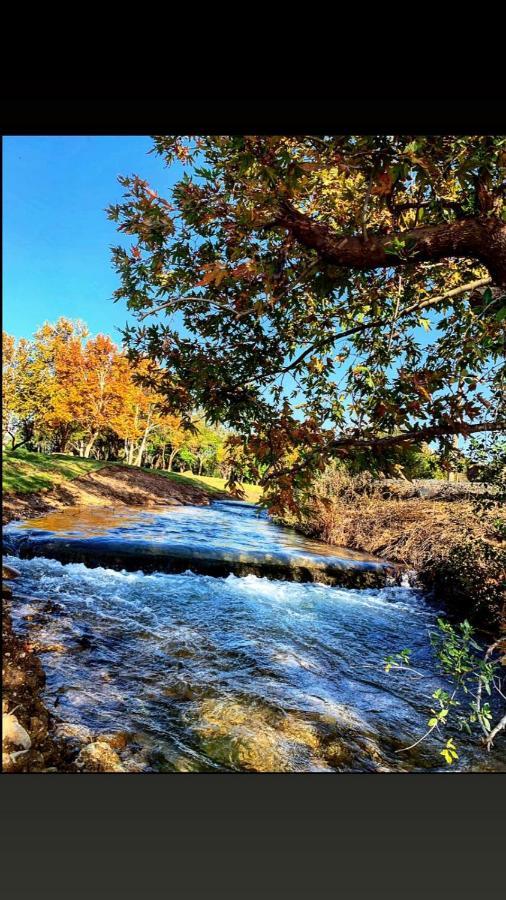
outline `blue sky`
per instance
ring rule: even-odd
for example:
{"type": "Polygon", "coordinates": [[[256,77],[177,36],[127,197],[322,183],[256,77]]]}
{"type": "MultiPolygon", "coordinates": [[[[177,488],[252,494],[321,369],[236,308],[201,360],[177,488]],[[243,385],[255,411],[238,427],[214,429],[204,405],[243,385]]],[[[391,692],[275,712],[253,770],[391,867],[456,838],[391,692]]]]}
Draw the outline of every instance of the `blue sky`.
{"type": "MultiPolygon", "coordinates": [[[[118,233],[113,222],[107,219],[105,210],[108,205],[119,200],[123,190],[117,181],[118,175],[138,174],[163,196],[167,196],[173,184],[181,177],[184,168],[176,162],[166,169],[161,158],[149,152],[153,145],[149,136],[11,136],[3,139],[3,329],[17,337],[30,337],[46,321],[55,321],[61,316],[84,320],[93,335],[101,331],[121,343],[120,330],[129,319],[124,301],[113,303],[112,295],[119,282],[111,263],[110,246],[125,242],[125,236],[118,233]]],[[[287,377],[285,386],[288,391],[295,387],[293,380],[287,377]]],[[[420,329],[421,344],[426,344],[430,338],[420,329]]],[[[171,323],[184,331],[177,314],[171,323]]],[[[336,374],[344,372],[336,366],[336,374]]]]}
{"type": "Polygon", "coordinates": [[[166,170],[160,157],[148,153],[152,146],[151,138],[142,136],[38,136],[11,136],[3,139],[3,329],[18,337],[29,337],[45,320],[54,321],[60,316],[84,320],[92,333],[105,332],[120,342],[119,330],[128,319],[125,303],[113,303],[111,297],[119,281],[111,265],[110,246],[125,241],[105,215],[105,207],[121,198],[122,189],[117,180],[118,175],[138,174],[165,196],[182,171],[178,163],[166,170]]]}

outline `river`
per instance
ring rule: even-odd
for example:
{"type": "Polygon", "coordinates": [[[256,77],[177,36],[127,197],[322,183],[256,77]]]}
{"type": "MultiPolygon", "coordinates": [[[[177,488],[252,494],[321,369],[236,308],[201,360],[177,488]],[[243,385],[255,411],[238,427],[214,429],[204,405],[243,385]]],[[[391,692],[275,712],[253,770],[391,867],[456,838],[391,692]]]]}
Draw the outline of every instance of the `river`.
{"type": "MultiPolygon", "coordinates": [[[[372,558],[314,542],[270,522],[264,513],[249,504],[215,502],[208,507],[171,507],[161,511],[111,510],[67,510],[24,523],[13,523],[3,530],[11,554],[5,560],[22,572],[15,585],[14,625],[48,650],[40,653],[47,677],[44,702],[60,721],[84,725],[96,732],[127,732],[128,754],[138,771],[198,771],[329,772],[447,771],[440,755],[442,741],[427,740],[410,752],[402,750],[424,733],[432,692],[443,683],[437,675],[426,632],[441,611],[416,589],[398,585],[354,588],[318,583],[301,583],[249,574],[213,576],[190,570],[169,573],[120,570],[36,556],[22,559],[16,554],[24,536],[63,537],[68,541],[96,539],[191,545],[200,550],[217,548],[231,554],[251,553],[282,554],[284,558],[330,558],[351,566],[371,565],[372,558]],[[409,647],[417,672],[384,672],[384,657],[409,647]]],[[[457,731],[460,756],[453,770],[506,770],[498,752],[488,755],[457,731]]]]}

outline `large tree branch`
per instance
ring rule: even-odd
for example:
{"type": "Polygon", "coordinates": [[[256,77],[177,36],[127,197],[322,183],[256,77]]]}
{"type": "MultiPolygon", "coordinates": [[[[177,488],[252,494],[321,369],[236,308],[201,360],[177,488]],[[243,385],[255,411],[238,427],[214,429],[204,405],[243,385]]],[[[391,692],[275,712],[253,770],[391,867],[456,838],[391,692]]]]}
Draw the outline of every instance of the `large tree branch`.
{"type": "Polygon", "coordinates": [[[389,234],[368,234],[366,239],[362,236],[338,235],[326,225],[297,210],[291,203],[284,201],[279,213],[269,226],[283,226],[305,247],[315,250],[323,261],[337,266],[364,271],[380,268],[398,267],[410,262],[435,262],[442,259],[455,257],[475,259],[487,267],[495,283],[506,286],[506,226],[494,217],[478,217],[417,227],[389,234]],[[396,241],[402,241],[404,245],[401,249],[396,241]]]}
{"type": "MultiPolygon", "coordinates": [[[[379,318],[351,327],[351,328],[315,342],[307,348],[294,360],[281,370],[283,373],[293,370],[310,354],[332,342],[375,328],[386,326],[391,324],[390,320],[387,321],[383,318],[379,318]]],[[[446,300],[481,287],[491,283],[491,277],[485,277],[452,289],[443,295],[431,296],[422,301],[414,303],[397,312],[396,321],[408,315],[423,309],[437,305],[446,300]]]]}
{"type": "Polygon", "coordinates": [[[474,433],[485,432],[501,432],[506,430],[506,420],[493,420],[479,423],[463,422],[457,422],[440,425],[428,426],[397,434],[380,437],[374,435],[368,436],[361,435],[338,438],[330,441],[323,447],[319,446],[299,463],[293,466],[269,472],[266,481],[285,475],[292,475],[305,469],[314,457],[329,454],[329,456],[350,450],[381,450],[409,443],[425,442],[437,437],[442,437],[459,434],[467,436],[474,433]]]}
{"type": "Polygon", "coordinates": [[[475,423],[467,422],[456,422],[443,425],[428,426],[395,435],[391,435],[383,437],[365,437],[336,439],[326,446],[332,449],[338,449],[350,447],[360,449],[380,449],[404,443],[409,443],[430,440],[436,437],[461,434],[466,435],[474,433],[490,431],[496,432],[506,430],[506,421],[495,420],[486,422],[475,423]]]}

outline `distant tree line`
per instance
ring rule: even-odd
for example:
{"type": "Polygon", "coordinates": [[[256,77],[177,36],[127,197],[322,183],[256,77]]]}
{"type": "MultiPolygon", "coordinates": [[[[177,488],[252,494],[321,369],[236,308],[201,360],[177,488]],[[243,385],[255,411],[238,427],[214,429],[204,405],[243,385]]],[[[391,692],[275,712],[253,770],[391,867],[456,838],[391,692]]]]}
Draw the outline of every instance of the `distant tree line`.
{"type": "Polygon", "coordinates": [[[106,335],[91,336],[85,324],[62,317],[55,324],[45,323],[30,340],[3,333],[2,422],[2,445],[8,449],[25,448],[45,452],[71,453],[86,458],[121,460],[128,464],[227,477],[228,469],[226,444],[228,432],[219,425],[211,426],[197,412],[186,422],[171,411],[167,396],[161,397],[154,387],[146,386],[146,379],[154,365],[146,360],[133,366],[126,354],[106,335]]]}

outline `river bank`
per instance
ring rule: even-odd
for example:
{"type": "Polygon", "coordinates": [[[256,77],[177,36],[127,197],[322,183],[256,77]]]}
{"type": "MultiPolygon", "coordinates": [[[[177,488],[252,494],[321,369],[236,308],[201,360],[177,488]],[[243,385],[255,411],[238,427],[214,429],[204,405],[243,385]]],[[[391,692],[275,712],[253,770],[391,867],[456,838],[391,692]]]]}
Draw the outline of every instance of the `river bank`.
{"type": "Polygon", "coordinates": [[[27,493],[5,492],[2,499],[2,521],[4,525],[15,519],[31,518],[53,511],[71,507],[128,506],[150,508],[169,505],[208,504],[213,497],[224,497],[228,495],[217,489],[211,489],[182,476],[169,476],[136,468],[110,464],[71,480],[67,479],[46,489],[27,493]]]}
{"type": "Polygon", "coordinates": [[[338,470],[331,470],[320,479],[311,495],[300,499],[298,515],[288,514],[277,520],[322,541],[381,556],[403,567],[414,584],[419,584],[448,606],[462,619],[466,617],[495,634],[506,629],[506,548],[500,528],[498,509],[484,507],[477,508],[476,499],[484,493],[484,485],[450,484],[443,481],[382,481],[360,476],[353,478],[338,470]]]}

